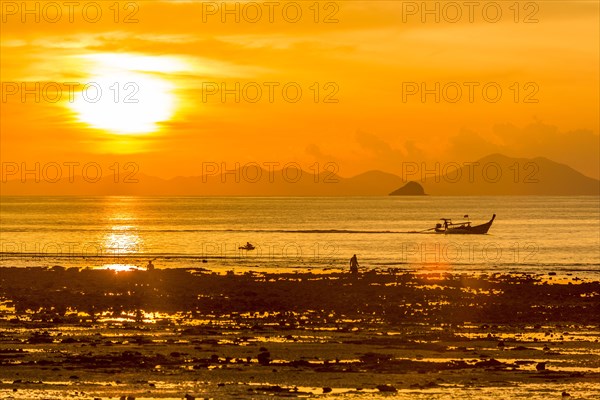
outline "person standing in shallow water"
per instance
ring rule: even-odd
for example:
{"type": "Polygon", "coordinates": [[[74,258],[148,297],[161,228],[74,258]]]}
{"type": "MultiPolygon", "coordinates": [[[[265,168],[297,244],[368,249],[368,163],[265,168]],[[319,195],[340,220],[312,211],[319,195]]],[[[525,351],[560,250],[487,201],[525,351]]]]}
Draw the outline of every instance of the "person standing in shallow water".
{"type": "Polygon", "coordinates": [[[356,255],[355,253],[352,258],[350,260],[350,272],[353,274],[358,274],[358,268],[359,266],[356,255]]]}
{"type": "Polygon", "coordinates": [[[147,271],[153,271],[155,267],[153,263],[152,264],[152,260],[149,260],[147,265],[146,268],[147,271]]]}

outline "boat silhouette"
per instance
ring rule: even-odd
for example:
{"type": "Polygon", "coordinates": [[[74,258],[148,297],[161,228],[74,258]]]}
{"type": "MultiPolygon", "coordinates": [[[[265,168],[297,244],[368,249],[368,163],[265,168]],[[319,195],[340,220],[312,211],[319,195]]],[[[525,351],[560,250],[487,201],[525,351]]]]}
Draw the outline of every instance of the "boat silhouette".
{"type": "MultiPolygon", "coordinates": [[[[449,234],[486,234],[490,228],[497,214],[493,214],[492,218],[486,223],[479,225],[472,226],[470,221],[463,222],[457,223],[452,223],[451,219],[441,218],[444,223],[437,223],[434,229],[434,233],[449,234]]],[[[468,218],[467,214],[464,218],[468,218]]]]}

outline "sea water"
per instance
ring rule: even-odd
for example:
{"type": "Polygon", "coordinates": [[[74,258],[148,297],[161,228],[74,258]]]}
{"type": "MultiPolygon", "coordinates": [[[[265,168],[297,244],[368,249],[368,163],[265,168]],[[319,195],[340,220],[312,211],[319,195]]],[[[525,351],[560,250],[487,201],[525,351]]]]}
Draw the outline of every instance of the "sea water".
{"type": "Polygon", "coordinates": [[[251,197],[142,197],[130,196],[70,197],[23,197],[0,197],[0,266],[40,266],[142,268],[152,259],[156,268],[175,267],[200,267],[225,270],[262,269],[270,270],[325,269],[347,270],[350,257],[356,253],[362,270],[395,268],[413,271],[510,272],[545,273],[553,271],[583,275],[597,275],[600,264],[600,198],[595,196],[564,197],[536,196],[469,197],[251,197]],[[495,212],[497,217],[487,235],[453,235],[435,234],[431,229],[442,218],[452,218],[454,223],[469,220],[475,225],[488,221],[495,212]],[[251,252],[240,248],[248,242],[256,247],[251,252]]]}

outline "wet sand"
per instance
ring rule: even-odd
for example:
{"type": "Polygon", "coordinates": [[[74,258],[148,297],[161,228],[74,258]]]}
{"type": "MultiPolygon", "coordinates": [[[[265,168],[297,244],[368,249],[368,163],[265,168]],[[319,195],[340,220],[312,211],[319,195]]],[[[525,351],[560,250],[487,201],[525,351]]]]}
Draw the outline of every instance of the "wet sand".
{"type": "Polygon", "coordinates": [[[494,399],[498,398],[565,399],[599,398],[600,384],[600,283],[570,275],[517,275],[415,274],[391,269],[352,276],[344,273],[264,273],[218,274],[205,269],[129,271],[29,268],[1,268],[0,277],[0,398],[28,399],[99,398],[216,398],[319,398],[494,399]]]}

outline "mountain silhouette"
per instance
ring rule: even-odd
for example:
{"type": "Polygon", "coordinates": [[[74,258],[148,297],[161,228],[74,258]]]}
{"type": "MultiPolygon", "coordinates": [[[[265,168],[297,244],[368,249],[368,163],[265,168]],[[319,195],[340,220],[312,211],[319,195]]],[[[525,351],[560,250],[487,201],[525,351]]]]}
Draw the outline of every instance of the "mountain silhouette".
{"type": "Polygon", "coordinates": [[[424,164],[421,171],[417,170],[413,176],[406,176],[408,184],[398,175],[376,170],[368,171],[347,179],[329,171],[317,173],[295,169],[269,171],[265,169],[245,167],[222,174],[213,174],[201,176],[181,176],[169,179],[164,179],[137,173],[132,182],[123,182],[111,175],[102,177],[99,181],[91,183],[78,176],[70,180],[66,177],[55,182],[12,179],[0,184],[0,194],[5,195],[169,195],[196,196],[378,196],[406,194],[419,195],[426,193],[432,195],[600,195],[600,181],[586,176],[566,165],[541,157],[529,159],[508,157],[500,154],[493,154],[471,163],[451,163],[434,165],[424,164]]]}
{"type": "MultiPolygon", "coordinates": [[[[420,181],[428,194],[435,195],[600,195],[600,181],[586,176],[566,165],[555,162],[543,157],[531,158],[513,158],[498,154],[492,154],[467,165],[461,165],[461,168],[452,168],[446,163],[446,173],[434,176],[428,176],[420,181]]],[[[443,165],[440,169],[445,170],[443,165]]]]}

